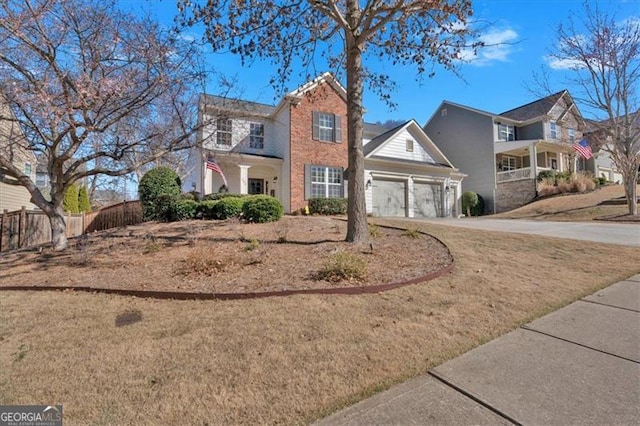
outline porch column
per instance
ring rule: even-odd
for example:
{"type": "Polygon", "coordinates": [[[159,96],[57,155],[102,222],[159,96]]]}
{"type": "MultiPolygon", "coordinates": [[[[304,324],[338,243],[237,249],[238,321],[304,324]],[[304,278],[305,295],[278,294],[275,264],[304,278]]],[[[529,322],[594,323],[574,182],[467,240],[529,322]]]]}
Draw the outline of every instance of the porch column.
{"type": "Polygon", "coordinates": [[[563,172],[564,170],[564,153],[560,152],[559,152],[555,155],[557,155],[557,165],[558,169],[556,170],[559,172],[563,172]]]}
{"type": "Polygon", "coordinates": [[[250,166],[243,165],[239,165],[240,171],[240,189],[239,193],[242,194],[248,194],[248,170],[250,166]]]}
{"type": "Polygon", "coordinates": [[[534,179],[538,178],[537,177],[537,153],[536,144],[532,143],[529,148],[530,155],[530,159],[531,177],[534,179]]]}

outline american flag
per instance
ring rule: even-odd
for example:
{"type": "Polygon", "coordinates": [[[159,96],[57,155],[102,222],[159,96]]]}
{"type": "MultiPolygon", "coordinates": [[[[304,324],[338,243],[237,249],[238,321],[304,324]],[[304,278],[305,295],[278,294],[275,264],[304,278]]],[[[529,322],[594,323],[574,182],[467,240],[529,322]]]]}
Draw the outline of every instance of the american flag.
{"type": "Polygon", "coordinates": [[[588,159],[592,157],[593,156],[591,147],[589,145],[586,139],[582,139],[582,140],[572,145],[572,148],[579,152],[582,157],[586,159],[588,159]]]}
{"type": "Polygon", "coordinates": [[[227,180],[222,170],[215,161],[215,160],[212,156],[208,156],[206,162],[206,169],[212,170],[214,172],[220,175],[223,180],[225,186],[228,186],[227,180]]]}

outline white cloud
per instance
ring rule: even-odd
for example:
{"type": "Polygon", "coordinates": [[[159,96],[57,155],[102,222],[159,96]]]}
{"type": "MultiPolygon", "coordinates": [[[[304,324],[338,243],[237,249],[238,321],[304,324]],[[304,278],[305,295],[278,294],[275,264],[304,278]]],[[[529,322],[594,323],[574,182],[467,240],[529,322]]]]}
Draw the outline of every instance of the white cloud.
{"type": "Polygon", "coordinates": [[[473,52],[472,49],[466,49],[461,52],[460,57],[461,60],[475,66],[484,66],[489,65],[495,62],[507,62],[509,54],[513,52],[513,44],[518,40],[518,34],[510,28],[505,29],[492,30],[482,35],[477,39],[485,45],[477,49],[477,52],[473,52]]]}
{"type": "Polygon", "coordinates": [[[550,56],[545,56],[544,59],[547,63],[551,69],[558,70],[572,70],[584,67],[584,63],[576,59],[562,58],[562,59],[550,56]]]}

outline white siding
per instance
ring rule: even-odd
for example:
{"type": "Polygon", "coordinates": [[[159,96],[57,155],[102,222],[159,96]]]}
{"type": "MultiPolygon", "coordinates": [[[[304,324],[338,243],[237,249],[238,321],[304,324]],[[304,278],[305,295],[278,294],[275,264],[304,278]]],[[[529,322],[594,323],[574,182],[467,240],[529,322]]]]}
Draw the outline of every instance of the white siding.
{"type": "Polygon", "coordinates": [[[282,165],[281,176],[278,183],[280,192],[280,198],[283,202],[286,213],[290,213],[290,195],[291,191],[290,182],[291,176],[290,163],[290,107],[288,104],[280,108],[277,115],[273,118],[274,128],[274,153],[273,155],[284,160],[282,165]]]}
{"type": "Polygon", "coordinates": [[[434,159],[424,148],[412,134],[406,129],[399,133],[385,144],[373,154],[374,156],[416,161],[431,163],[437,163],[434,159]],[[407,151],[407,139],[413,142],[413,151],[411,152],[407,151]]]}

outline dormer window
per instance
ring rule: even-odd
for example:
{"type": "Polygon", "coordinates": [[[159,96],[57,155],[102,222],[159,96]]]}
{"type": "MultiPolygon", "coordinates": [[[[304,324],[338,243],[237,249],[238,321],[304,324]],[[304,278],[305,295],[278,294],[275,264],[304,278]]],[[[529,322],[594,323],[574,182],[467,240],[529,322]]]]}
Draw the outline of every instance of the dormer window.
{"type": "Polygon", "coordinates": [[[503,141],[514,141],[515,139],[515,131],[514,126],[510,125],[507,125],[498,123],[498,140],[503,141]]]}
{"type": "Polygon", "coordinates": [[[551,139],[557,139],[557,126],[556,122],[553,121],[549,123],[549,130],[550,128],[549,137],[551,139]]]}

